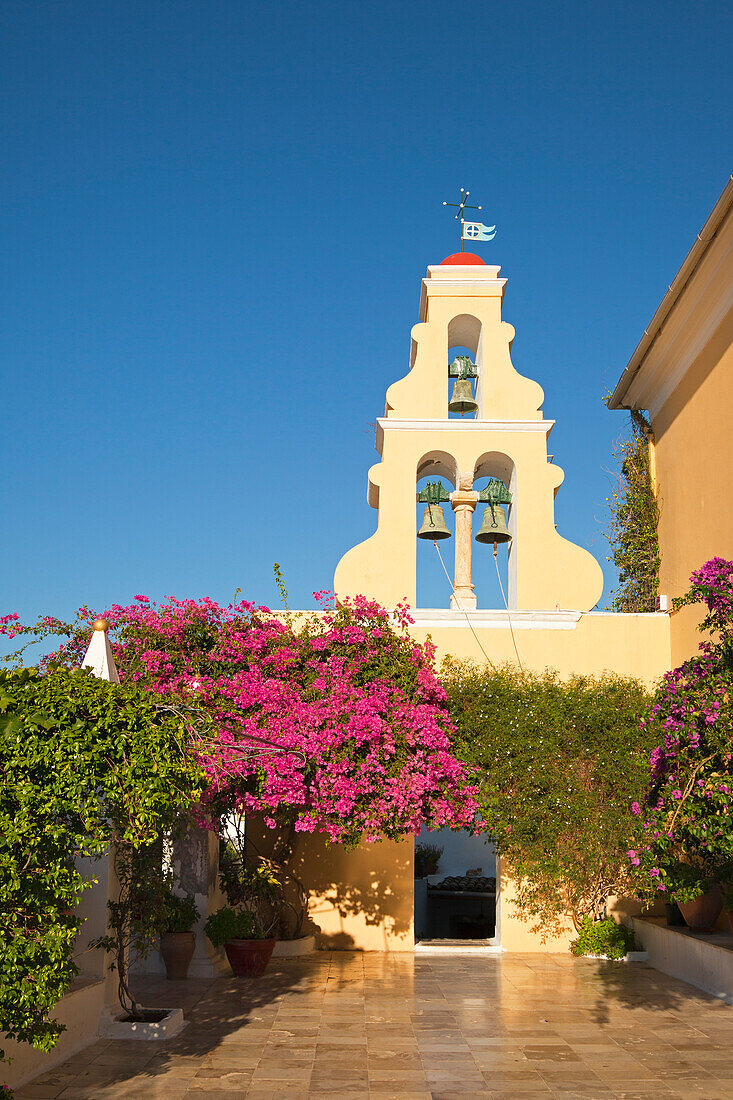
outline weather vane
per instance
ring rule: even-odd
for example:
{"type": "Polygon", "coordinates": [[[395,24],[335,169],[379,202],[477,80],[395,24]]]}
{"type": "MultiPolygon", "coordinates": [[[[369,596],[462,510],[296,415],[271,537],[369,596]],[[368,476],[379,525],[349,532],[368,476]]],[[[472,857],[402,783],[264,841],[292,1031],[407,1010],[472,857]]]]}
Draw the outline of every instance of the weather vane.
{"type": "Polygon", "coordinates": [[[464,210],[482,210],[482,205],[474,206],[467,203],[470,192],[461,187],[461,193],[460,202],[456,204],[443,201],[443,206],[449,206],[458,209],[454,219],[460,221],[461,229],[461,251],[464,251],[463,240],[477,241],[490,241],[496,236],[496,226],[487,226],[480,222],[469,222],[464,219],[464,210]]]}

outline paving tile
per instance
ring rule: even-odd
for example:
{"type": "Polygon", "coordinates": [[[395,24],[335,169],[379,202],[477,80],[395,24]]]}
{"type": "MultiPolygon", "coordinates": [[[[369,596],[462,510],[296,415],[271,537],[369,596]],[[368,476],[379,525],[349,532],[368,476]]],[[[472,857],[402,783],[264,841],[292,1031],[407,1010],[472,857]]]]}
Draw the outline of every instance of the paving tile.
{"type": "Polygon", "coordinates": [[[430,957],[326,953],[314,959],[285,960],[255,984],[225,979],[171,984],[159,979],[141,981],[143,1002],[183,1005],[188,1025],[176,1038],[152,1045],[101,1040],[17,1092],[18,1100],[206,1100],[259,1100],[366,1097],[401,1100],[449,1100],[471,1096],[505,1100],[552,1096],[564,1100],[677,1100],[693,1096],[706,1100],[733,1100],[733,1008],[649,968],[615,968],[563,955],[519,955],[485,958],[430,957]]]}

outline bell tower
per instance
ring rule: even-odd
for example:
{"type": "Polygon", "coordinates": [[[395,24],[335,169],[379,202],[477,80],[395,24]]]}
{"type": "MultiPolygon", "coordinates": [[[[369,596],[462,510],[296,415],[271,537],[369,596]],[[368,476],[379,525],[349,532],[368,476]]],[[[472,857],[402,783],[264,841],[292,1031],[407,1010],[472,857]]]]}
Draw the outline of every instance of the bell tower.
{"type": "Polygon", "coordinates": [[[412,328],[409,373],[388,388],[384,416],[377,421],[376,446],[381,460],[369,470],[367,500],[378,513],[376,533],[344,554],[337,567],[334,584],[337,596],[364,594],[391,608],[404,598],[415,607],[417,566],[416,537],[440,539],[443,553],[450,540],[442,509],[448,505],[455,513],[455,543],[452,609],[461,616],[477,607],[472,578],[472,555],[491,552],[491,542],[508,542],[508,603],[510,610],[591,610],[601,595],[604,580],[599,564],[587,551],[563,538],[554,527],[554,499],[565,475],[548,457],[547,440],[555,422],[543,418],[543,388],[516,371],[510,358],[515,329],[500,317],[506,280],[500,277],[500,267],[487,265],[479,256],[462,251],[429,268],[420,293],[419,322],[412,328]],[[415,531],[416,482],[431,476],[449,482],[450,491],[439,482],[428,482],[418,499],[427,505],[422,526],[415,531]],[[468,353],[449,360],[450,348],[468,349],[468,353]]]}

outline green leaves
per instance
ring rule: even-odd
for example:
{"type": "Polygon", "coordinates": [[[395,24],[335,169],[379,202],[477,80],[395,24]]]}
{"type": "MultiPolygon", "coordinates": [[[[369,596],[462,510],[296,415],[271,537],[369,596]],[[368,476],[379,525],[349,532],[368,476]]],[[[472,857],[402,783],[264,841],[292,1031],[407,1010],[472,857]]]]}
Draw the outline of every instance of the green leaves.
{"type": "Polygon", "coordinates": [[[49,1015],[77,973],[72,956],[79,923],[69,912],[74,910],[82,892],[94,884],[76,870],[79,858],[100,856],[115,835],[136,847],[155,839],[165,825],[187,809],[203,788],[199,770],[183,749],[177,720],[161,716],[155,696],[134,684],[115,685],[94,678],[88,671],[69,671],[58,667],[42,677],[34,670],[0,671],[0,857],[0,1031],[45,1051],[53,1047],[62,1029],[49,1015]]]}
{"type": "Polygon", "coordinates": [[[639,723],[650,699],[640,682],[615,676],[559,678],[554,671],[536,675],[513,666],[494,668],[450,661],[444,664],[442,674],[456,731],[455,754],[478,769],[481,779],[479,801],[492,838],[519,881],[518,906],[550,932],[567,913],[596,915],[609,895],[621,891],[631,871],[626,853],[635,826],[630,803],[643,797],[648,775],[648,757],[655,735],[640,730],[639,723]]]}
{"type": "Polygon", "coordinates": [[[620,440],[615,447],[614,456],[620,467],[617,486],[609,498],[610,520],[608,538],[612,548],[612,559],[619,571],[619,587],[613,595],[612,610],[624,612],[646,612],[655,610],[659,579],[660,558],[657,531],[660,510],[654,492],[650,470],[648,426],[638,413],[632,421],[628,436],[620,440]]]}

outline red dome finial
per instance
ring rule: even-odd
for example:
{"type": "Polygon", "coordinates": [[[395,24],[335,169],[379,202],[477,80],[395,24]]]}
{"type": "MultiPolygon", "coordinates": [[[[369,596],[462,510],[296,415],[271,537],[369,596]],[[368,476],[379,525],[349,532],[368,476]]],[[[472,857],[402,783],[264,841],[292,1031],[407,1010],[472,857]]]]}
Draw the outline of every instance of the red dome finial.
{"type": "Polygon", "coordinates": [[[469,252],[458,252],[449,256],[441,262],[441,266],[446,265],[460,265],[465,266],[480,265],[485,266],[485,261],[477,255],[469,252]]]}

